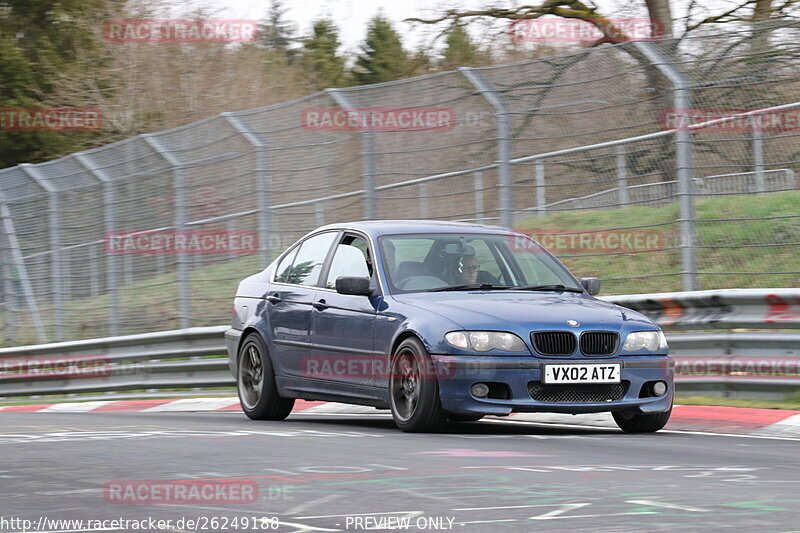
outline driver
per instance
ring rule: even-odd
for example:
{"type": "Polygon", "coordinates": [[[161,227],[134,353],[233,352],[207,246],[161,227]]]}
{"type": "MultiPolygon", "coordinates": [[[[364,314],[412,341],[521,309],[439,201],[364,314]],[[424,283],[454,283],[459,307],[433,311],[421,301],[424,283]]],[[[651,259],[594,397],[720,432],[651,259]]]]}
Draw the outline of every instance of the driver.
{"type": "Polygon", "coordinates": [[[454,280],[454,285],[469,284],[473,284],[477,283],[480,267],[474,255],[462,255],[459,260],[454,266],[452,279],[454,280]]]}

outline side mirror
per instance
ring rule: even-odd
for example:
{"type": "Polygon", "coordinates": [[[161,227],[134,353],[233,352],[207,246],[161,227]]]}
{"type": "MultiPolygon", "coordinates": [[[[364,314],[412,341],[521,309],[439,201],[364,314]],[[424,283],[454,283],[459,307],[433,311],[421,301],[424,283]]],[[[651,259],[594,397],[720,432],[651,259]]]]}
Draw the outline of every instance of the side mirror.
{"type": "Polygon", "coordinates": [[[344,294],[369,296],[372,292],[370,285],[370,278],[364,277],[340,277],[336,279],[335,286],[337,293],[344,294]]]}
{"type": "Polygon", "coordinates": [[[601,283],[598,277],[588,277],[586,278],[581,278],[580,282],[586,291],[591,295],[595,295],[599,294],[601,287],[601,283]]]}

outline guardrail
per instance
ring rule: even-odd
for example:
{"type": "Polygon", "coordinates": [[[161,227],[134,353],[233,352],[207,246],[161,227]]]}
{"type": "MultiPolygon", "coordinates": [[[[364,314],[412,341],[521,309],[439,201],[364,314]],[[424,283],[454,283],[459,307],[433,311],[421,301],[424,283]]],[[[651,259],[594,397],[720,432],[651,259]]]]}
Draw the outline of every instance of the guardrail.
{"type": "MultiPolygon", "coordinates": [[[[235,386],[235,382],[229,370],[223,334],[227,326],[216,326],[115,337],[0,349],[0,398],[40,395],[98,394],[116,398],[124,391],[143,391],[128,396],[152,396],[170,389],[204,389],[235,386]]],[[[671,352],[676,361],[676,377],[680,393],[704,393],[753,396],[780,396],[800,389],[800,332],[752,331],[681,333],[667,331],[671,352]]],[[[665,329],[800,328],[800,289],[732,289],[726,290],[602,297],[603,299],[645,313],[665,329]]]]}

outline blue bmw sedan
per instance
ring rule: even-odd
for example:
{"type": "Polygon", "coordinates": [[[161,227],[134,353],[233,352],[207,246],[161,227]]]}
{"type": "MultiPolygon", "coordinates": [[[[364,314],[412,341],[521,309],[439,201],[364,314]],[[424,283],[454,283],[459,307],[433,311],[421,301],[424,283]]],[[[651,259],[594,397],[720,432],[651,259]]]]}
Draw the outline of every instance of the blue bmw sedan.
{"type": "Polygon", "coordinates": [[[357,222],[320,227],[299,240],[264,270],[240,282],[235,299],[232,326],[225,334],[230,366],[236,379],[242,408],[251,419],[282,420],[291,413],[295,399],[334,401],[390,409],[396,425],[404,431],[430,432],[446,421],[477,421],[485,415],[507,415],[514,412],[610,413],[625,432],[654,432],[664,427],[670,416],[673,400],[674,365],[663,332],[643,314],[594,298],[600,287],[598,278],[576,279],[554,256],[529,237],[504,228],[455,222],[386,220],[357,222]]]}

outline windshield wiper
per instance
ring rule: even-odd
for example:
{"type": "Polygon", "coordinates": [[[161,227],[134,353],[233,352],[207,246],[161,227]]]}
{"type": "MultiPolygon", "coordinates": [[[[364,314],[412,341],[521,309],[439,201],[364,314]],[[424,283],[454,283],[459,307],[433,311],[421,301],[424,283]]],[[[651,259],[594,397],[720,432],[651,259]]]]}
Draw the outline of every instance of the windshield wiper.
{"type": "Polygon", "coordinates": [[[434,288],[427,291],[430,292],[457,291],[473,290],[504,290],[514,288],[514,287],[502,285],[495,285],[484,283],[482,284],[466,284],[434,288]]]}
{"type": "Polygon", "coordinates": [[[536,285],[516,286],[511,288],[514,290],[520,290],[543,291],[563,291],[581,293],[585,291],[582,289],[567,287],[562,284],[553,284],[549,285],[536,285]]]}

